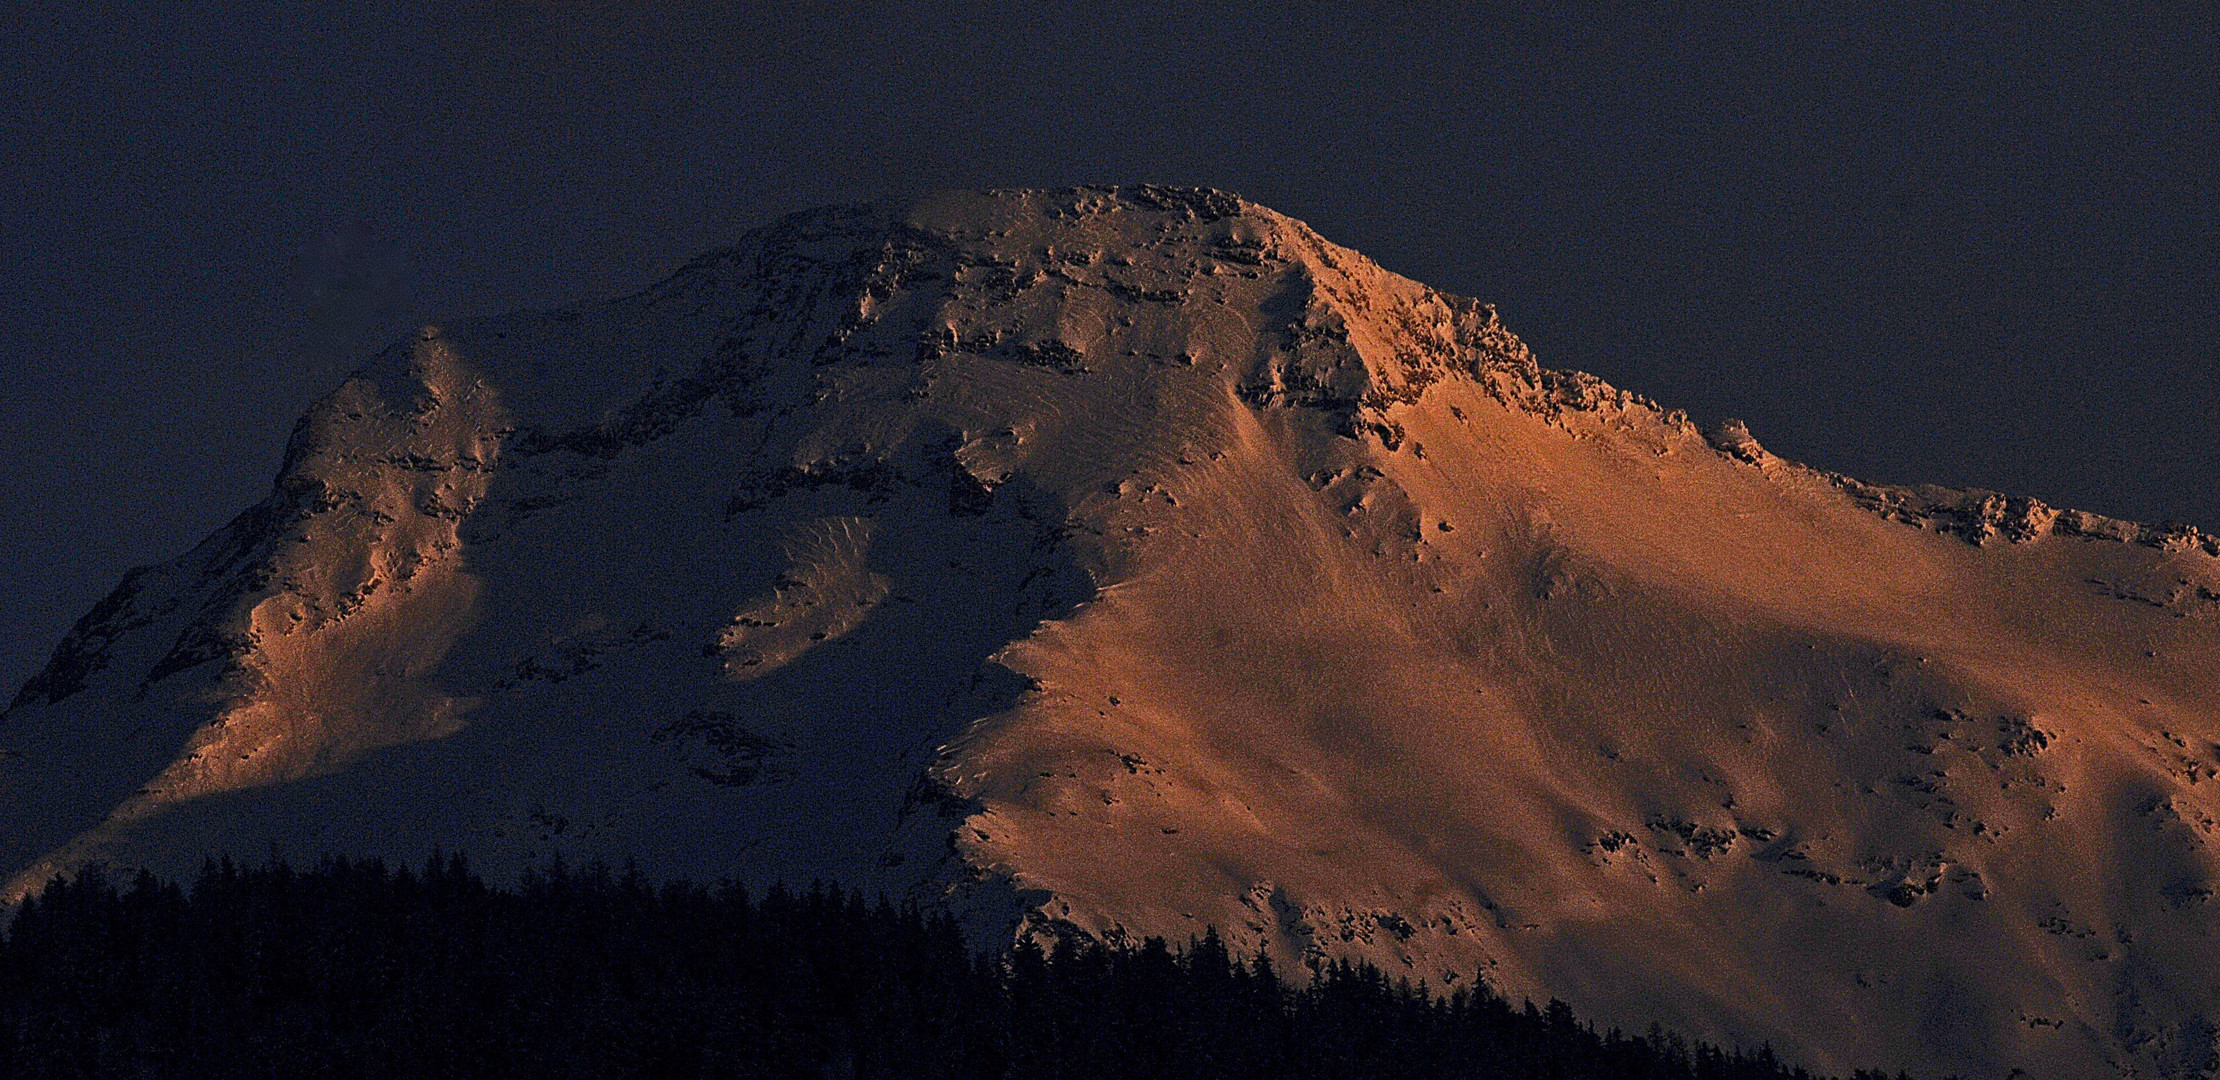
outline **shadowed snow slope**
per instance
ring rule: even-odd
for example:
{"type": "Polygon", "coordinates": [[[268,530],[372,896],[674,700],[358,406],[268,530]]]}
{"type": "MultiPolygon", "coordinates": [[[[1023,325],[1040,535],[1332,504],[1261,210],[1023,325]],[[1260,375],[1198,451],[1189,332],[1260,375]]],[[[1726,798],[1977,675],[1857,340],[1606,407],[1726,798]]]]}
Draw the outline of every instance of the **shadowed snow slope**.
{"type": "Polygon", "coordinates": [[[135,572],[74,630],[0,724],[9,895],[85,861],[188,871],[208,852],[473,853],[497,869],[537,852],[638,854],[654,872],[842,880],[953,898],[984,928],[1182,938],[1207,926],[1287,960],[1355,953],[1442,987],[1481,972],[1509,994],[1558,995],[1600,1021],[1779,1047],[1807,1065],[2070,1076],[2195,1074],[2213,1061],[2220,674],[2220,544],[2191,530],[2144,527],[1980,492],[1876,487],[1774,458],[1735,423],[1710,432],[1584,375],[1540,369],[1488,307],[1412,283],[1272,212],[1216,192],[1143,187],[943,196],[896,211],[834,209],[789,217],[623,301],[425,330],[356,374],[301,422],[272,496],[176,562],[135,572]]]}

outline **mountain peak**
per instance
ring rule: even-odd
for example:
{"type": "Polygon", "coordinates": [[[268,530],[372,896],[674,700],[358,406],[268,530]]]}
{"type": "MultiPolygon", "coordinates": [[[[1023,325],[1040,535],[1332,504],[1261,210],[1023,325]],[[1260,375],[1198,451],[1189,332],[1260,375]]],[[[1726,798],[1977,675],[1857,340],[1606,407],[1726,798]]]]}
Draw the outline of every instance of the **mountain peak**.
{"type": "Polygon", "coordinates": [[[751,237],[750,242],[698,261],[665,284],[723,288],[737,279],[810,280],[824,293],[854,297],[825,326],[781,327],[788,353],[808,343],[813,362],[830,363],[869,347],[896,356],[901,350],[864,333],[894,314],[889,299],[916,282],[947,282],[942,325],[919,327],[914,358],[927,366],[952,352],[1006,353],[1028,363],[1075,372],[1171,357],[1182,363],[1206,363],[1231,373],[1242,396],[1254,402],[1286,402],[1339,412],[1350,430],[1369,428],[1394,438],[1378,417],[1389,404],[1410,403],[1438,378],[1500,372],[1527,386],[1541,374],[1526,349],[1488,306],[1433,290],[1383,270],[1363,255],[1328,242],[1302,223],[1228,193],[1204,189],[1138,186],[941,193],[891,209],[844,207],[798,213],[751,237]],[[1149,339],[1169,351],[1135,348],[1135,311],[1178,311],[1187,317],[1172,340],[1149,339]],[[1224,334],[1198,333],[1192,317],[1214,308],[1249,313],[1224,334]]]}
{"type": "Polygon", "coordinates": [[[378,355],[302,420],[272,495],[176,561],[134,572],[71,633],[0,724],[10,895],[88,861],[178,873],[216,849],[394,855],[461,849],[495,871],[553,852],[639,857],[649,873],[848,881],[955,902],[982,933],[1179,938],[1215,925],[1232,947],[1296,962],[1356,954],[1444,985],[1474,976],[1629,1027],[1657,1020],[1711,1040],[1768,1041],[1816,1067],[2047,1074],[2192,1071],[2214,1030],[2211,826],[2220,756],[2220,546],[2195,531],[2134,526],[1987,493],[1875,486],[1781,461],[1733,422],[1709,430],[1588,375],[1543,369],[1489,307],[1397,276],[1286,217],[1219,191],[1135,186],[954,194],[793,214],[623,300],[430,327],[378,355]]]}

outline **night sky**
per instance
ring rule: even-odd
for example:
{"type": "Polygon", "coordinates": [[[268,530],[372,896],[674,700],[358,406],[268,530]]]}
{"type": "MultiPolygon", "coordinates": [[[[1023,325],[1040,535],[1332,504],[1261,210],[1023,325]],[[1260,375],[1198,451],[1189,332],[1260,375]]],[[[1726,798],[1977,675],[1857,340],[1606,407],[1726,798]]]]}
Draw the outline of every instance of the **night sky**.
{"type": "Polygon", "coordinates": [[[934,189],[1143,181],[1223,187],[1292,215],[1408,277],[1493,302],[1549,366],[1585,369],[1708,421],[1740,416],[1775,453],[1871,479],[1991,487],[2124,517],[2220,526],[2220,244],[2220,6],[2098,5],[1959,17],[1931,3],[1792,17],[1767,4],[1521,4],[1491,13],[1252,5],[477,3],[451,5],[151,4],[14,3],[0,17],[0,323],[0,702],[130,566],[172,557],[266,493],[294,418],[381,344],[426,321],[622,294],[784,212],[934,189]]]}

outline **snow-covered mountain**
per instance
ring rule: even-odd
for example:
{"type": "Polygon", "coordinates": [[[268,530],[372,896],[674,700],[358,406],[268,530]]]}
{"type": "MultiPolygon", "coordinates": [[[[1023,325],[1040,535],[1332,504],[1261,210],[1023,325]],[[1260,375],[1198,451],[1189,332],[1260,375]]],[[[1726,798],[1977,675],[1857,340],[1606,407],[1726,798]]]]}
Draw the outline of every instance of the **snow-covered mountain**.
{"type": "Polygon", "coordinates": [[[428,329],[374,360],[300,422],[272,496],[177,561],[136,571],[76,628],[0,723],[8,896],[85,861],[189,873],[207,852],[471,853],[495,869],[536,853],[636,855],[652,873],[845,881],[949,896],[985,928],[1184,937],[1207,926],[1286,959],[1356,953],[1443,987],[1482,971],[1509,994],[1558,995],[1603,1022],[1773,1045],[1809,1065],[2050,1076],[2189,1075],[2213,1066],[2220,991],[2214,882],[2220,739],[2220,541],[1980,492],[1878,487],[1777,459],[1735,424],[1709,431],[1587,375],[1541,369],[1490,308],[1398,277],[1287,218],[1220,192],[1133,187],[940,196],[899,210],[833,209],[791,216],[623,301],[428,329]]]}

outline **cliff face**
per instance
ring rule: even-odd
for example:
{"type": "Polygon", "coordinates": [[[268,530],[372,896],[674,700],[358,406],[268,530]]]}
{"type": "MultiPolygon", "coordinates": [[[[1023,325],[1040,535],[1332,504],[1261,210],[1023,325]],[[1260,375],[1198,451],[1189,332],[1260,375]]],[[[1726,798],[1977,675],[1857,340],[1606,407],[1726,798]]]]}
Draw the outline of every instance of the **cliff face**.
{"type": "Polygon", "coordinates": [[[535,853],[638,855],[652,872],[796,879],[819,875],[950,896],[985,927],[1179,938],[1216,924],[1236,948],[1300,958],[1358,953],[1442,987],[1480,971],[1511,994],[1559,995],[1605,1023],[1665,1022],[1704,1037],[1772,1043],[1810,1065],[2046,1075],[2195,1074],[2214,1060],[2213,868],[2220,748],[2220,544],[2191,530],[2142,527],[1982,492],[1882,488],[1778,460],[1736,425],[1708,432],[1585,375],[1540,369],[1489,308],[1397,277],[1284,217],[1221,193],[1144,187],[948,196],[897,211],[829,210],[789,218],[625,301],[427,330],[372,362],[303,420],[272,497],[175,563],[135,572],[70,635],[0,724],[11,895],[85,860],[180,871],[212,851],[472,852],[493,865],[535,853]]]}

